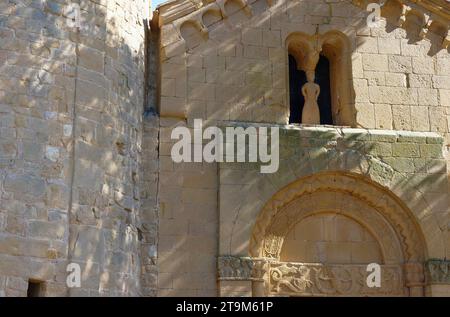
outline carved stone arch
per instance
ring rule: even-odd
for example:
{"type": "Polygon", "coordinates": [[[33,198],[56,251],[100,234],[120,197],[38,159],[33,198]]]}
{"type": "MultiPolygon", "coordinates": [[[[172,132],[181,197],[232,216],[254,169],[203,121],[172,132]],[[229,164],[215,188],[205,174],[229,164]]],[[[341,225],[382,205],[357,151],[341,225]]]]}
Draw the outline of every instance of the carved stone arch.
{"type": "Polygon", "coordinates": [[[283,214],[282,210],[289,204],[303,196],[317,192],[327,190],[340,192],[363,201],[369,206],[375,209],[389,222],[399,238],[403,250],[405,261],[412,262],[422,262],[426,259],[427,253],[423,235],[412,213],[405,204],[400,201],[394,194],[377,184],[359,175],[339,172],[325,172],[303,178],[294,182],[283,189],[273,196],[271,200],[267,203],[259,215],[254,226],[251,238],[249,254],[253,257],[264,257],[264,244],[273,224],[276,223],[278,217],[283,214]]]}
{"type": "Polygon", "coordinates": [[[311,35],[301,32],[295,32],[289,35],[286,40],[286,46],[288,54],[294,57],[300,70],[307,72],[315,69],[321,53],[330,61],[330,84],[332,93],[331,102],[333,121],[334,125],[349,126],[355,126],[356,122],[356,115],[352,77],[351,50],[352,52],[351,43],[345,34],[339,31],[334,30],[323,34],[317,34],[311,35]]]}
{"type": "Polygon", "coordinates": [[[249,4],[248,4],[246,0],[223,0],[223,2],[219,3],[222,9],[222,13],[225,18],[230,17],[230,16],[235,14],[241,10],[243,10],[246,15],[249,16],[252,14],[251,8],[249,4]]]}
{"type": "Polygon", "coordinates": [[[191,49],[201,44],[207,39],[208,35],[208,31],[206,27],[199,20],[195,19],[196,20],[189,20],[182,22],[179,26],[179,31],[181,36],[184,40],[186,44],[187,48],[191,49]]]}
{"type": "MultiPolygon", "coordinates": [[[[404,286],[409,289],[409,294],[413,296],[423,296],[423,288],[425,281],[423,270],[423,264],[427,256],[426,244],[421,230],[413,214],[405,204],[391,192],[385,188],[360,175],[342,172],[324,172],[302,178],[289,185],[273,196],[260,213],[253,228],[251,237],[249,255],[255,259],[264,259],[270,264],[281,265],[279,254],[283,244],[283,240],[294,223],[310,215],[327,212],[332,212],[350,217],[370,228],[372,233],[376,238],[382,250],[383,256],[383,265],[393,265],[404,272],[404,286]],[[320,199],[321,193],[329,196],[338,195],[340,200],[334,200],[335,206],[325,199],[320,199]],[[339,206],[338,201],[342,202],[339,206]]],[[[269,270],[263,279],[255,279],[253,285],[254,296],[268,294],[267,290],[271,283],[269,270]]],[[[302,264],[291,264],[287,263],[283,269],[289,272],[289,267],[302,264]]]]}
{"type": "Polygon", "coordinates": [[[219,7],[215,8],[212,8],[206,11],[202,14],[202,20],[203,24],[207,27],[209,27],[223,20],[223,17],[222,12],[219,7]]]}
{"type": "MultiPolygon", "coordinates": [[[[277,246],[277,249],[273,252],[277,260],[280,260],[280,252],[283,246],[283,240],[296,224],[306,218],[324,213],[331,213],[344,216],[351,219],[360,224],[374,236],[379,245],[382,254],[383,264],[394,264],[403,263],[404,259],[403,251],[398,237],[395,232],[387,221],[376,209],[357,197],[350,196],[345,192],[324,189],[326,190],[319,190],[313,193],[303,195],[289,203],[281,210],[268,229],[264,243],[264,246],[277,246]],[[277,240],[282,243],[273,243],[273,239],[277,240]],[[335,197],[332,199],[322,199],[325,197],[335,197]]],[[[268,254],[263,255],[265,258],[268,254]]]]}

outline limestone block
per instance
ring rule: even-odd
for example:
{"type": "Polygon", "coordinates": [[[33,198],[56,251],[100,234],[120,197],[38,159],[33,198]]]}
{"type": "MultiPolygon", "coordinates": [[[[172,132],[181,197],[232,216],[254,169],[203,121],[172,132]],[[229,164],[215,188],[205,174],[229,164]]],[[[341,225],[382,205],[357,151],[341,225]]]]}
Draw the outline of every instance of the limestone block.
{"type": "Polygon", "coordinates": [[[384,157],[388,157],[392,156],[392,144],[388,143],[375,143],[371,149],[371,150],[375,152],[377,156],[384,157]]]}
{"type": "Polygon", "coordinates": [[[362,63],[362,54],[357,53],[353,53],[352,56],[352,72],[353,78],[360,78],[364,77],[364,73],[362,63]]]}
{"type": "Polygon", "coordinates": [[[354,79],[353,84],[354,82],[354,86],[356,97],[355,101],[360,102],[368,102],[369,100],[369,96],[368,81],[365,79],[354,79]]]}
{"type": "Polygon", "coordinates": [[[443,150],[442,145],[438,144],[421,144],[420,147],[421,156],[424,158],[434,158],[438,159],[443,158],[443,150]]]}
{"type": "Polygon", "coordinates": [[[47,252],[50,247],[50,242],[46,240],[27,239],[20,237],[7,236],[2,238],[0,244],[0,253],[12,255],[17,256],[29,256],[43,258],[47,258],[47,252]]]}
{"type": "Polygon", "coordinates": [[[206,81],[206,70],[201,68],[188,67],[187,70],[187,77],[189,82],[205,83],[206,81]]]}
{"type": "Polygon", "coordinates": [[[436,74],[439,75],[447,75],[448,77],[450,70],[450,58],[438,58],[436,61],[436,74]]]}
{"type": "Polygon", "coordinates": [[[375,118],[375,127],[381,129],[392,129],[393,120],[392,115],[392,110],[390,105],[386,104],[375,104],[374,106],[375,118]]]}
{"type": "Polygon", "coordinates": [[[266,47],[251,45],[245,45],[244,48],[244,57],[246,58],[259,59],[268,59],[269,56],[268,52],[268,48],[266,47]]]}
{"type": "Polygon", "coordinates": [[[173,117],[184,118],[186,115],[185,103],[185,99],[184,98],[174,97],[163,97],[165,96],[161,97],[161,110],[160,112],[161,116],[173,117]]]}
{"type": "Polygon", "coordinates": [[[439,96],[440,104],[443,106],[450,106],[450,90],[439,89],[439,96]]]}
{"type": "Polygon", "coordinates": [[[423,105],[436,106],[439,104],[438,99],[438,90],[434,89],[430,89],[420,88],[418,90],[418,97],[419,105],[423,105]]]}
{"type": "Polygon", "coordinates": [[[378,45],[379,53],[382,54],[400,55],[401,50],[400,47],[400,39],[384,38],[379,37],[378,40],[378,45]]]}
{"type": "Polygon", "coordinates": [[[409,83],[410,87],[415,88],[431,88],[432,84],[431,77],[431,75],[412,74],[408,74],[409,83]]]}
{"type": "Polygon", "coordinates": [[[408,39],[401,39],[401,55],[406,56],[415,56],[415,57],[419,56],[423,56],[423,57],[427,56],[427,54],[428,50],[426,46],[418,44],[410,44],[408,39]]]}
{"type": "Polygon", "coordinates": [[[35,196],[36,197],[40,197],[44,194],[45,190],[45,181],[42,179],[34,177],[32,175],[8,174],[5,180],[4,187],[6,190],[11,191],[17,193],[21,193],[35,196]]]}
{"type": "Polygon", "coordinates": [[[363,57],[363,69],[369,71],[388,71],[388,56],[386,55],[370,54],[364,54],[363,57]]]}
{"type": "Polygon", "coordinates": [[[448,126],[447,128],[446,121],[445,108],[441,107],[429,107],[429,115],[430,119],[431,131],[439,132],[443,133],[448,131],[448,126]]]}
{"type": "Polygon", "coordinates": [[[263,44],[265,47],[269,47],[276,48],[281,46],[281,32],[277,30],[263,30],[263,44]]]}
{"type": "Polygon", "coordinates": [[[435,68],[434,61],[432,58],[428,57],[413,57],[412,59],[413,73],[418,74],[434,74],[435,72],[435,68]]]}
{"type": "Polygon", "coordinates": [[[375,117],[374,106],[370,103],[361,103],[357,104],[357,122],[359,122],[363,127],[368,128],[375,128],[376,124],[375,123],[375,117]]]}
{"type": "Polygon", "coordinates": [[[433,87],[435,88],[444,89],[450,89],[450,76],[432,76],[433,87]]]}
{"type": "Polygon", "coordinates": [[[381,87],[369,86],[369,98],[370,102],[374,103],[393,104],[417,104],[418,95],[417,97],[417,91],[401,87],[381,87]]]}
{"type": "Polygon", "coordinates": [[[30,236],[35,237],[39,237],[44,238],[44,237],[61,240],[65,237],[66,230],[66,226],[62,223],[51,223],[39,221],[33,221],[29,223],[29,232],[30,236]]]}
{"type": "MultiPolygon", "coordinates": [[[[390,157],[383,160],[388,164],[392,167],[392,168],[398,172],[403,173],[412,173],[415,171],[415,167],[413,159],[409,158],[394,157],[390,157]]],[[[395,157],[395,152],[394,155],[395,157]]]]}
{"type": "Polygon", "coordinates": [[[394,129],[399,130],[410,130],[411,124],[411,107],[399,105],[393,105],[392,108],[393,117],[394,129]]]}
{"type": "Polygon", "coordinates": [[[412,73],[412,59],[409,57],[404,56],[390,55],[388,58],[389,67],[389,71],[395,73],[412,73]]]}
{"type": "Polygon", "coordinates": [[[256,28],[246,28],[242,30],[242,41],[245,45],[246,44],[261,46],[262,44],[263,34],[262,29],[256,28]]]}
{"type": "Polygon", "coordinates": [[[410,158],[419,157],[421,156],[421,152],[419,148],[419,145],[411,143],[397,143],[393,144],[393,156],[396,157],[401,157],[410,158]]]}
{"type": "Polygon", "coordinates": [[[79,48],[79,60],[80,66],[93,70],[97,72],[103,73],[104,69],[104,57],[103,53],[97,50],[81,45],[79,48]]]}
{"type": "Polygon", "coordinates": [[[395,73],[386,73],[385,76],[386,80],[386,84],[387,86],[402,87],[406,87],[407,85],[407,81],[406,76],[405,74],[395,73]]]}
{"type": "MultiPolygon", "coordinates": [[[[364,73],[364,77],[368,79],[368,82],[369,86],[385,86],[386,84],[386,78],[385,73],[387,76],[387,73],[380,71],[365,71],[364,73]]],[[[387,85],[390,86],[392,85],[387,85]]]]}

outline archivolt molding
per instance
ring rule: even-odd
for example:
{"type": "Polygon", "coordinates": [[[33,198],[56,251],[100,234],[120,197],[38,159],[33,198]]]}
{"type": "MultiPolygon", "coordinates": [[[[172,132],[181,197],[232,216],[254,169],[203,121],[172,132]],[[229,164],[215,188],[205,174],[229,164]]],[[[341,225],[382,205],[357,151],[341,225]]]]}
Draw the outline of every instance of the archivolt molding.
{"type": "Polygon", "coordinates": [[[380,212],[389,222],[397,234],[403,247],[405,260],[409,262],[422,262],[426,256],[426,249],[422,234],[411,212],[408,208],[398,201],[394,195],[377,185],[366,180],[359,176],[350,174],[325,172],[301,179],[289,185],[279,192],[268,202],[259,215],[254,226],[250,242],[250,248],[249,252],[252,257],[259,257],[263,256],[264,242],[271,233],[270,229],[274,221],[281,211],[290,203],[304,195],[311,194],[321,190],[337,191],[355,197],[380,212]]]}
{"type": "Polygon", "coordinates": [[[282,242],[284,238],[298,222],[308,217],[322,213],[332,212],[336,214],[345,216],[354,220],[363,226],[374,236],[380,247],[383,257],[383,264],[397,264],[403,262],[403,251],[396,235],[389,224],[376,209],[357,197],[351,196],[345,192],[324,190],[319,190],[310,194],[305,194],[285,206],[274,219],[268,230],[264,244],[265,248],[264,255],[268,257],[275,256],[278,260],[282,247],[282,242]],[[273,238],[281,242],[277,243],[278,249],[272,249],[269,253],[266,247],[274,245],[273,238]],[[335,199],[328,199],[333,196],[335,199]]]}

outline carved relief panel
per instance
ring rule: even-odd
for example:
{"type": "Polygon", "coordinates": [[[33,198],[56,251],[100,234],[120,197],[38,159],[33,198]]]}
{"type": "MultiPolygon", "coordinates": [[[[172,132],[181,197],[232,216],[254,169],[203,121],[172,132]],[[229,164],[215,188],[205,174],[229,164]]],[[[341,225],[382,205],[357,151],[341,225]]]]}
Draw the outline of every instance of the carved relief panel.
{"type": "Polygon", "coordinates": [[[334,265],[312,264],[288,263],[276,262],[270,264],[269,275],[269,295],[284,296],[403,296],[406,294],[403,282],[402,271],[401,266],[389,265],[382,266],[381,275],[381,287],[369,288],[366,282],[367,276],[367,265],[334,265]]]}

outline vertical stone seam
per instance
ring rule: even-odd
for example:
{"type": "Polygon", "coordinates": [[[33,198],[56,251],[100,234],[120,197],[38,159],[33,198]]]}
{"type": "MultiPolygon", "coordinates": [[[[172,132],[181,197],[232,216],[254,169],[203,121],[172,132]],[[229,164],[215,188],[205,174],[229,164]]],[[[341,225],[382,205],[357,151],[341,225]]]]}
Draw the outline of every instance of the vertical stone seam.
{"type": "Polygon", "coordinates": [[[157,218],[157,223],[156,246],[156,256],[155,263],[157,275],[155,288],[156,294],[156,296],[158,296],[159,286],[159,266],[158,261],[159,251],[159,239],[160,217],[160,203],[159,199],[160,185],[160,161],[159,157],[160,149],[160,122],[158,119],[158,131],[157,135],[158,139],[156,153],[157,151],[157,172],[156,170],[157,178],[156,196],[157,218]]]}
{"type": "MultiPolygon", "coordinates": [[[[71,224],[73,216],[72,217],[73,207],[73,193],[75,173],[76,143],[76,125],[77,119],[76,102],[77,98],[78,78],[79,56],[79,36],[80,32],[79,28],[76,28],[75,47],[76,60],[75,65],[75,78],[73,99],[72,122],[72,150],[70,172],[70,187],[69,198],[68,215],[67,219],[68,223],[68,243],[67,264],[71,263],[72,256],[71,247],[71,242],[75,239],[71,224]]],[[[71,297],[71,288],[67,287],[67,297],[71,297]]]]}

